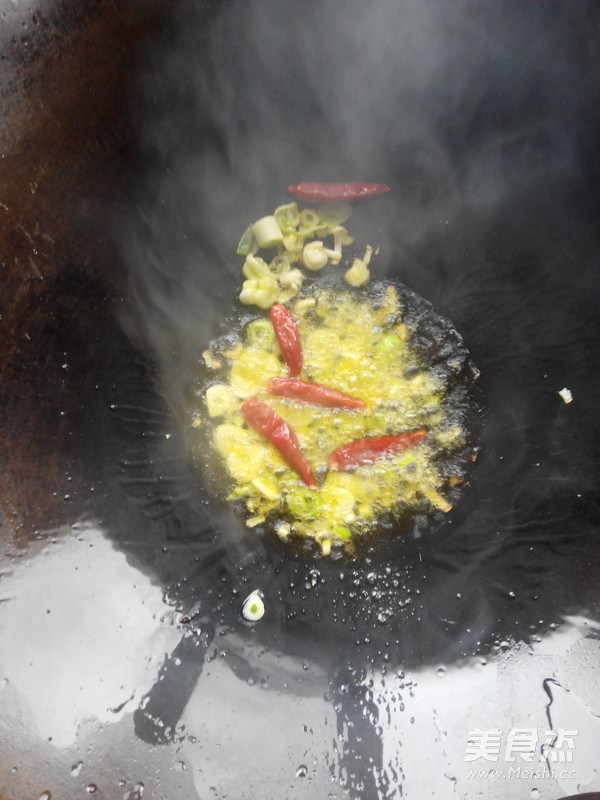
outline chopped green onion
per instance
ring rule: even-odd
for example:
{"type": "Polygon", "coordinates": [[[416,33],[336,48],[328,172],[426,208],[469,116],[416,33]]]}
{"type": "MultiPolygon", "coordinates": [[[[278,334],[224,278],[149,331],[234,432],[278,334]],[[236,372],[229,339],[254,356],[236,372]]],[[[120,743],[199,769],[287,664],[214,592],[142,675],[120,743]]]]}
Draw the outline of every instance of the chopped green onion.
{"type": "Polygon", "coordinates": [[[315,517],[322,507],[323,503],[322,499],[316,493],[312,493],[299,491],[294,491],[287,496],[286,500],[288,509],[292,515],[300,519],[310,519],[315,517]]]}
{"type": "Polygon", "coordinates": [[[284,234],[294,231],[300,223],[300,216],[297,204],[295,202],[290,204],[282,205],[275,209],[274,216],[280,229],[284,234]]]}
{"type": "Polygon", "coordinates": [[[239,487],[232,491],[226,498],[229,502],[243,497],[248,496],[253,492],[252,486],[246,484],[239,487]]]}
{"type": "Polygon", "coordinates": [[[264,616],[265,610],[264,602],[261,594],[258,590],[254,590],[244,601],[242,608],[242,616],[248,621],[253,622],[257,622],[264,616]]]}
{"type": "Polygon", "coordinates": [[[325,267],[328,261],[329,257],[321,241],[315,240],[305,245],[302,255],[302,261],[305,267],[312,271],[317,271],[325,267]]]}
{"type": "Polygon", "coordinates": [[[276,279],[271,273],[270,275],[259,279],[250,279],[243,282],[242,289],[239,298],[242,303],[246,305],[256,305],[264,309],[268,309],[276,301],[278,290],[278,284],[276,279]]]}
{"type": "Polygon", "coordinates": [[[238,255],[246,256],[251,253],[255,240],[251,225],[246,230],[242,236],[240,240],[236,251],[238,255]]]}
{"type": "Polygon", "coordinates": [[[279,282],[282,288],[293,290],[294,294],[298,292],[302,285],[304,278],[303,274],[298,268],[292,269],[288,269],[287,271],[283,271],[279,276],[279,282]]]}
{"type": "Polygon", "coordinates": [[[405,343],[398,334],[388,333],[381,338],[377,344],[377,349],[380,353],[388,355],[395,355],[405,351],[405,343]]]}
{"type": "Polygon", "coordinates": [[[304,242],[304,237],[300,235],[296,232],[291,232],[286,234],[283,238],[283,245],[286,250],[290,252],[295,252],[301,250],[303,246],[304,242]]]}
{"type": "Polygon", "coordinates": [[[230,387],[225,384],[215,384],[208,387],[205,394],[208,414],[212,418],[221,416],[234,409],[238,401],[230,387]]]}
{"type": "Polygon", "coordinates": [[[321,554],[325,557],[329,556],[331,552],[332,542],[331,538],[327,537],[328,538],[323,538],[319,540],[321,548],[321,554]]]}
{"type": "Polygon", "coordinates": [[[327,250],[327,252],[330,257],[333,264],[339,264],[342,257],[342,245],[347,245],[352,244],[354,240],[348,234],[347,230],[341,226],[337,226],[331,230],[334,240],[334,245],[333,250],[327,250]]]}
{"type": "Polygon", "coordinates": [[[282,243],[283,239],[282,233],[274,216],[270,215],[262,218],[251,225],[252,231],[260,248],[271,248],[282,243]]]}
{"type": "Polygon", "coordinates": [[[355,258],[349,270],[345,273],[344,278],[351,286],[358,287],[363,285],[370,279],[370,272],[368,269],[372,254],[372,246],[367,246],[365,253],[362,259],[355,258]]]}
{"type": "Polygon", "coordinates": [[[320,220],[320,224],[327,227],[329,230],[343,223],[350,217],[352,210],[350,204],[342,204],[330,204],[319,206],[317,212],[320,220]]]}
{"type": "Polygon", "coordinates": [[[346,540],[351,539],[351,533],[350,529],[343,525],[336,524],[333,529],[336,536],[341,539],[346,540]]]}
{"type": "Polygon", "coordinates": [[[300,226],[303,233],[316,230],[321,224],[319,217],[314,209],[305,209],[300,214],[300,226]]]}
{"type": "Polygon", "coordinates": [[[269,277],[273,277],[268,265],[261,257],[250,254],[247,257],[242,268],[243,275],[248,279],[269,277]]]}
{"type": "Polygon", "coordinates": [[[276,530],[277,535],[282,539],[285,539],[290,536],[291,532],[291,525],[288,523],[284,523],[282,522],[277,525],[276,530]]]}
{"type": "Polygon", "coordinates": [[[246,329],[246,337],[249,344],[266,351],[273,349],[276,343],[275,333],[271,321],[266,319],[256,319],[249,324],[246,329]]]}

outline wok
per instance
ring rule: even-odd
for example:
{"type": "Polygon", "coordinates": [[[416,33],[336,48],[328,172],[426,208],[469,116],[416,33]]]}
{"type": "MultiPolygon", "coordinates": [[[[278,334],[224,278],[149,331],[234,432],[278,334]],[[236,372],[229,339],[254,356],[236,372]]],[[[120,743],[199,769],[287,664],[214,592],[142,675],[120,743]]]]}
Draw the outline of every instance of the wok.
{"type": "Polygon", "coordinates": [[[596,394],[598,358],[598,10],[594,4],[533,6],[352,3],[261,4],[105,4],[75,10],[59,5],[5,12],[13,37],[4,48],[3,264],[3,456],[4,660],[2,793],[15,798],[42,792],[139,797],[145,789],[171,795],[282,796],[392,797],[397,792],[472,797],[550,797],[600,788],[594,763],[598,600],[599,451],[596,394]],[[385,181],[394,192],[354,213],[359,239],[379,238],[378,276],[405,282],[454,323],[480,369],[484,417],[479,434],[480,455],[462,502],[421,538],[374,543],[357,561],[325,562],[253,534],[208,492],[194,471],[183,421],[198,353],[236,311],[239,265],[231,255],[243,227],[284,200],[283,188],[301,179],[385,181]],[[574,777],[514,776],[499,787],[465,773],[466,733],[477,728],[566,729],[581,726],[574,777]],[[249,627],[239,618],[242,600],[254,587],[264,590],[267,613],[259,625],[249,627]],[[491,667],[500,674],[498,708],[490,715],[487,703],[491,667]],[[116,664],[149,666],[111,681],[104,659],[116,664]],[[445,749],[438,750],[428,717],[438,719],[445,749]],[[565,385],[574,393],[567,406],[556,393],[565,385]],[[426,772],[437,752],[445,768],[426,772]]]}

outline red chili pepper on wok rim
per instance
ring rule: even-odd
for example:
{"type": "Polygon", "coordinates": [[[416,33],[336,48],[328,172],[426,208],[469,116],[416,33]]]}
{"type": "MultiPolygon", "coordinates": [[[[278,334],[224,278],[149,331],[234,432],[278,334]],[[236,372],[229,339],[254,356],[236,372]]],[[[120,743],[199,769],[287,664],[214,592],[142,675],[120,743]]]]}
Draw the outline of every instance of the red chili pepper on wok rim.
{"type": "Polygon", "coordinates": [[[267,391],[277,396],[298,400],[328,408],[364,409],[366,405],[363,400],[342,393],[335,389],[318,384],[305,381],[294,378],[276,378],[269,380],[267,386],[267,391]]]}
{"type": "Polygon", "coordinates": [[[338,183],[315,183],[306,182],[288,186],[288,192],[294,194],[299,200],[322,202],[354,202],[381,195],[390,191],[390,187],[382,184],[354,182],[338,183]]]}
{"type": "Polygon", "coordinates": [[[270,317],[281,352],[288,367],[289,373],[291,377],[295,377],[299,375],[302,369],[303,357],[302,347],[298,330],[295,322],[292,316],[286,307],[280,304],[274,304],[270,310],[270,317]]]}
{"type": "Polygon", "coordinates": [[[268,439],[280,453],[286,462],[300,477],[307,486],[317,489],[319,488],[311,469],[302,452],[297,437],[290,425],[267,404],[255,397],[250,397],[242,404],[241,411],[248,424],[268,439]]]}
{"type": "Polygon", "coordinates": [[[426,436],[427,431],[423,429],[400,434],[355,440],[336,449],[328,458],[328,467],[334,471],[342,471],[350,467],[365,465],[415,446],[426,436]]]}

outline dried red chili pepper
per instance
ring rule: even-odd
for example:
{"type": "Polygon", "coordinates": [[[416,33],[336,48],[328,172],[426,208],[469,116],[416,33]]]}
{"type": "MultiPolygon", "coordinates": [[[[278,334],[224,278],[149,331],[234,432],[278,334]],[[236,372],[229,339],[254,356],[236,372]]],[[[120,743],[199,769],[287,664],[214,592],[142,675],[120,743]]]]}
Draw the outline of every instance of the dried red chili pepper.
{"type": "Polygon", "coordinates": [[[298,330],[295,322],[289,311],[282,304],[274,304],[270,310],[270,317],[279,346],[289,371],[290,377],[295,377],[299,375],[301,371],[303,359],[302,348],[298,330]]]}
{"type": "Polygon", "coordinates": [[[408,432],[396,435],[387,435],[379,437],[355,440],[336,449],[328,458],[328,466],[335,471],[342,471],[349,467],[358,466],[372,463],[380,459],[415,446],[426,436],[427,431],[420,429],[413,432],[408,432]]]}
{"type": "Polygon", "coordinates": [[[330,387],[293,378],[275,378],[268,381],[267,389],[270,393],[279,396],[299,400],[316,405],[329,408],[337,408],[360,409],[365,408],[365,403],[360,399],[342,393],[330,387]]]}
{"type": "Polygon", "coordinates": [[[250,397],[242,404],[241,411],[248,424],[268,439],[278,450],[286,462],[301,478],[306,485],[312,488],[318,488],[310,466],[305,459],[296,436],[291,426],[268,405],[254,397],[250,397]]]}
{"type": "Polygon", "coordinates": [[[382,184],[354,182],[340,183],[313,183],[306,182],[295,185],[288,186],[288,192],[293,194],[301,200],[320,202],[354,202],[380,195],[390,191],[390,187],[382,184]]]}

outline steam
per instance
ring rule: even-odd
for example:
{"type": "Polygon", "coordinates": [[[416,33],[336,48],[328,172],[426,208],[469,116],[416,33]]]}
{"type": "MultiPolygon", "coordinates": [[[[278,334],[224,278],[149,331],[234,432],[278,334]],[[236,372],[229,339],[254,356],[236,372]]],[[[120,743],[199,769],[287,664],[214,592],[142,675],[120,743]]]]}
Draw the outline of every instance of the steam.
{"type": "MultiPolygon", "coordinates": [[[[331,0],[236,0],[187,9],[144,63],[133,118],[140,135],[141,168],[118,226],[129,271],[129,298],[124,322],[135,341],[156,355],[173,409],[181,408],[192,367],[224,317],[237,315],[241,262],[234,252],[245,226],[286,200],[286,186],[303,181],[367,180],[390,184],[393,192],[354,211],[350,226],[361,240],[382,246],[374,277],[393,274],[453,319],[482,371],[490,418],[473,488],[429,553],[424,545],[422,558],[374,568],[375,583],[389,591],[390,616],[384,627],[364,622],[366,649],[399,659],[450,660],[489,643],[495,626],[519,637],[561,611],[561,595],[574,597],[583,585],[576,569],[556,569],[556,553],[576,564],[579,543],[599,516],[592,500],[597,461],[586,422],[598,414],[578,389],[599,359],[586,327],[592,286],[597,288],[597,241],[576,207],[562,201],[599,159],[593,148],[600,115],[596,79],[600,47],[597,4],[418,2],[331,0]],[[569,417],[554,391],[564,385],[573,386],[582,415],[569,417]],[[401,610],[412,586],[415,607],[401,610]]],[[[307,650],[306,627],[294,628],[283,607],[299,608],[307,597],[321,604],[318,650],[337,636],[355,607],[353,575],[365,583],[360,564],[349,569],[345,592],[335,566],[323,565],[323,595],[297,564],[294,585],[283,568],[267,575],[278,616],[272,624],[307,650]]],[[[354,634],[348,634],[348,652],[355,652],[354,634]]],[[[364,593],[365,608],[377,603],[364,593]]],[[[261,583],[248,578],[248,591],[261,583]]]]}
{"type": "Polygon", "coordinates": [[[211,337],[219,319],[235,305],[241,267],[233,252],[245,225],[285,200],[287,185],[303,180],[369,180],[390,183],[394,193],[354,215],[383,246],[383,267],[395,267],[398,242],[413,248],[464,212],[487,216],[534,193],[552,191],[565,177],[579,174],[585,146],[578,121],[590,96],[591,78],[573,56],[579,19],[589,13],[587,4],[557,6],[506,4],[363,2],[275,2],[265,0],[202,6],[184,13],[172,34],[148,56],[141,79],[134,119],[139,131],[144,167],[125,218],[123,246],[131,271],[130,331],[157,352],[169,371],[175,360],[211,337]]]}

